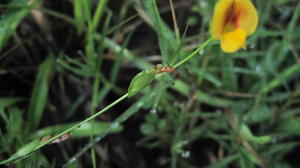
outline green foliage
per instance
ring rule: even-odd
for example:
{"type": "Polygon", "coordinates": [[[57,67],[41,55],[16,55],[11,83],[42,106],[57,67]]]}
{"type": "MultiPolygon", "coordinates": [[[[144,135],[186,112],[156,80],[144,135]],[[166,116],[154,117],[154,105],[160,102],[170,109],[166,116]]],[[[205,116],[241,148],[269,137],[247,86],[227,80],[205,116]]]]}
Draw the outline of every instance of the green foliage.
{"type": "Polygon", "coordinates": [[[3,48],[6,42],[11,35],[16,29],[25,16],[30,12],[32,8],[41,3],[41,1],[37,1],[33,3],[29,4],[28,1],[29,0],[13,0],[6,6],[4,6],[6,9],[4,13],[3,12],[2,17],[0,21],[0,50],[3,48]]]}
{"type": "MultiPolygon", "coordinates": [[[[72,131],[72,138],[77,138],[88,137],[93,135],[97,135],[101,133],[106,129],[109,127],[110,123],[104,122],[89,122],[91,123],[86,123],[77,128],[72,131]],[[98,129],[93,129],[93,128],[97,128],[98,129]]],[[[37,138],[49,135],[54,135],[63,131],[78,123],[67,123],[69,124],[64,124],[47,127],[37,131],[32,135],[33,138],[37,138]]],[[[112,133],[120,132],[123,128],[123,127],[119,125],[111,130],[111,134],[112,133]]]]}
{"type": "Polygon", "coordinates": [[[36,129],[38,126],[45,109],[47,101],[48,96],[48,92],[52,75],[54,70],[54,63],[55,59],[53,56],[49,56],[40,66],[39,69],[32,93],[32,94],[28,111],[29,111],[27,118],[29,129],[36,129]]]}
{"type": "Polygon", "coordinates": [[[175,35],[174,34],[166,24],[162,20],[158,10],[157,5],[155,0],[140,0],[139,2],[143,8],[143,13],[147,19],[148,22],[155,31],[157,34],[159,41],[159,45],[162,56],[164,59],[164,63],[171,65],[172,65],[176,62],[178,55],[176,52],[179,45],[178,41],[175,39],[175,35]]]}
{"type": "MultiPolygon", "coordinates": [[[[171,9],[170,1],[145,0],[127,1],[89,0],[83,1],[79,0],[65,1],[69,10],[49,9],[46,2],[40,1],[30,4],[25,0],[14,0],[2,6],[3,12],[0,22],[0,49],[5,49],[4,57],[0,56],[0,77],[9,82],[9,86],[0,87],[0,121],[3,126],[0,130],[0,164],[15,163],[15,167],[58,167],[63,163],[65,167],[107,167],[105,159],[111,159],[109,150],[117,148],[121,154],[127,139],[122,139],[124,135],[136,140],[129,147],[158,152],[154,158],[141,157],[153,167],[207,167],[212,168],[235,167],[247,168],[262,167],[286,168],[299,166],[298,161],[294,162],[289,159],[289,155],[295,155],[299,149],[298,138],[300,126],[299,89],[300,41],[299,26],[300,2],[293,0],[253,0],[258,10],[260,21],[257,31],[247,39],[247,49],[233,54],[225,54],[220,50],[219,42],[209,38],[209,29],[212,10],[217,0],[173,1],[174,9],[171,9]],[[37,21],[32,17],[26,17],[39,4],[38,10],[45,20],[50,19],[54,25],[49,24],[51,31],[33,35],[28,38],[26,32],[35,32],[34,26],[37,21]],[[70,133],[69,140],[54,144],[52,142],[70,133]],[[46,150],[39,150],[46,146],[54,150],[61,155],[56,156],[46,150]],[[162,64],[162,68],[171,69],[175,72],[160,71],[155,64],[162,64]],[[113,133],[119,143],[105,138],[113,133]],[[51,139],[41,140],[49,135],[51,139]]],[[[117,166],[124,163],[115,156],[110,162],[117,161],[117,166]]],[[[130,163],[129,155],[119,157],[130,163]]]]}
{"type": "Polygon", "coordinates": [[[128,97],[131,97],[135,95],[142,89],[150,84],[155,78],[155,71],[153,70],[148,70],[150,71],[145,71],[141,72],[135,76],[132,80],[128,89],[128,97]]]}
{"type": "Polygon", "coordinates": [[[39,145],[40,145],[40,141],[39,140],[35,140],[21,147],[12,155],[11,156],[11,157],[7,159],[12,161],[18,159],[22,157],[24,157],[31,152],[34,151],[35,148],[39,145]]]}
{"type": "Polygon", "coordinates": [[[240,133],[243,137],[244,138],[248,141],[251,142],[258,144],[260,144],[269,143],[272,139],[272,137],[270,136],[263,136],[257,137],[252,134],[250,130],[246,125],[242,125],[240,129],[241,129],[240,132],[240,133]]]}

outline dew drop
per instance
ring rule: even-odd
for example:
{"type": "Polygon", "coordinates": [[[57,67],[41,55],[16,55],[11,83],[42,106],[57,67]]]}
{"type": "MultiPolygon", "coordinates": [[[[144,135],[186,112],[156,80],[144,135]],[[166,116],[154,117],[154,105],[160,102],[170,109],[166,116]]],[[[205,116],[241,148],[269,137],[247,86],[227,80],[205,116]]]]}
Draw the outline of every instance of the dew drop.
{"type": "Polygon", "coordinates": [[[264,76],[265,75],[264,72],[263,68],[261,66],[257,65],[255,68],[256,73],[260,75],[260,76],[264,76]]]}
{"type": "Polygon", "coordinates": [[[201,55],[205,54],[204,53],[204,50],[200,50],[199,53],[201,55]]]}
{"type": "Polygon", "coordinates": [[[119,125],[119,123],[112,123],[111,125],[111,129],[114,129],[118,127],[119,125]]]}
{"type": "Polygon", "coordinates": [[[185,158],[189,158],[190,156],[190,151],[183,151],[181,154],[182,157],[185,158]]]}
{"type": "Polygon", "coordinates": [[[215,111],[216,115],[222,115],[222,111],[218,109],[217,111],[216,109],[216,113],[215,111]]]}
{"type": "Polygon", "coordinates": [[[256,44],[255,43],[251,43],[249,46],[250,49],[254,49],[256,46],[256,44]]]}
{"type": "Polygon", "coordinates": [[[181,110],[182,109],[185,107],[185,103],[179,103],[178,106],[181,110]]]}
{"type": "Polygon", "coordinates": [[[139,102],[137,105],[138,108],[141,108],[144,104],[144,102],[139,102]]]}
{"type": "Polygon", "coordinates": [[[207,8],[208,4],[206,1],[200,1],[200,6],[203,8],[207,8]]]}
{"type": "Polygon", "coordinates": [[[152,109],[151,108],[150,113],[155,114],[157,113],[157,111],[154,107],[154,109],[152,109]]]}
{"type": "Polygon", "coordinates": [[[154,92],[152,93],[150,93],[150,97],[153,97],[157,94],[154,92]]]}
{"type": "Polygon", "coordinates": [[[278,138],[272,138],[271,143],[277,143],[278,142],[278,138]]]}

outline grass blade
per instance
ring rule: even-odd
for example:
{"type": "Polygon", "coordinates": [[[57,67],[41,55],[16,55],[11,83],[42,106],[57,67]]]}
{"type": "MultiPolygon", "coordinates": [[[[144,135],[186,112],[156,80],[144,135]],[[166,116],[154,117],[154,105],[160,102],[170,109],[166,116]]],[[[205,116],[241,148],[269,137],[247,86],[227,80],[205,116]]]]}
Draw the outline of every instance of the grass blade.
{"type": "Polygon", "coordinates": [[[30,129],[35,129],[37,128],[39,124],[45,108],[47,100],[50,81],[53,72],[53,68],[54,62],[55,60],[53,56],[49,56],[40,66],[39,69],[32,93],[32,95],[29,106],[27,120],[28,118],[28,124],[30,129]]]}

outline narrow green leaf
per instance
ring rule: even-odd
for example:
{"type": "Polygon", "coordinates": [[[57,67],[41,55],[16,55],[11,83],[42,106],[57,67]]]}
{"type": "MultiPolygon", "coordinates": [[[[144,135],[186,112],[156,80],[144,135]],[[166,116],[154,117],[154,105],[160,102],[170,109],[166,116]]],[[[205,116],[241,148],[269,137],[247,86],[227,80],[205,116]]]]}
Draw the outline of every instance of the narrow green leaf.
{"type": "Polygon", "coordinates": [[[191,70],[196,73],[199,77],[203,78],[211,83],[217,87],[221,87],[223,85],[221,81],[217,77],[210,73],[202,70],[198,68],[194,67],[191,67],[191,70]]]}
{"type": "Polygon", "coordinates": [[[164,62],[168,64],[169,65],[173,65],[176,61],[177,56],[175,52],[176,52],[177,49],[179,44],[176,39],[174,34],[164,21],[161,19],[158,8],[155,0],[140,0],[141,3],[145,9],[145,12],[149,18],[151,26],[155,29],[156,32],[158,37],[160,50],[164,59],[164,62]]]}
{"type": "Polygon", "coordinates": [[[256,158],[251,152],[246,149],[242,147],[240,149],[240,167],[243,168],[253,168],[256,166],[253,164],[258,164],[259,162],[256,158]]]}
{"type": "MultiPolygon", "coordinates": [[[[148,68],[152,66],[152,65],[139,57],[136,56],[129,50],[128,49],[121,46],[109,38],[104,38],[104,40],[103,42],[105,46],[106,47],[110,49],[116,54],[120,54],[122,50],[122,54],[124,58],[125,59],[129,61],[135,66],[142,70],[146,70],[148,68]]],[[[97,40],[98,38],[99,42],[102,37],[101,36],[96,34],[95,37],[97,40]]]]}
{"type": "Polygon", "coordinates": [[[298,3],[293,14],[293,16],[289,23],[287,30],[287,32],[291,32],[295,27],[299,19],[300,15],[300,4],[298,1],[298,3]]]}
{"type": "MultiPolygon", "coordinates": [[[[215,97],[204,92],[199,90],[193,93],[195,93],[196,97],[199,101],[204,103],[207,104],[214,106],[221,107],[227,107],[231,106],[234,102],[231,101],[226,99],[215,97]]],[[[189,85],[180,80],[176,80],[174,84],[171,88],[186,96],[190,96],[189,89],[190,91],[189,85]]]]}
{"type": "Polygon", "coordinates": [[[140,127],[140,130],[143,134],[148,135],[154,132],[155,132],[155,128],[154,125],[153,125],[150,123],[144,123],[146,124],[142,124],[140,127]]]}
{"type": "Polygon", "coordinates": [[[82,1],[75,0],[71,1],[73,2],[73,7],[74,17],[76,21],[77,27],[76,25],[77,31],[78,34],[82,33],[84,24],[84,19],[82,5],[82,1]]]}
{"type": "Polygon", "coordinates": [[[68,57],[64,57],[66,58],[66,61],[62,60],[58,60],[57,63],[64,68],[78,75],[86,77],[90,77],[92,75],[92,71],[91,70],[87,65],[80,63],[77,61],[75,61],[75,60],[68,57]],[[73,64],[75,65],[72,65],[73,64]],[[79,67],[76,67],[77,66],[79,67]]]}
{"type": "Polygon", "coordinates": [[[93,31],[96,31],[98,27],[99,23],[101,20],[102,16],[105,11],[105,9],[107,5],[107,0],[99,0],[97,6],[96,10],[93,17],[92,23],[93,27],[93,31]]]}
{"type": "Polygon", "coordinates": [[[0,98],[0,107],[5,108],[6,108],[15,104],[25,99],[17,97],[3,97],[5,98],[0,98]]]}
{"type": "Polygon", "coordinates": [[[213,164],[208,167],[209,168],[220,168],[227,167],[225,166],[236,160],[240,157],[237,157],[240,155],[236,154],[235,155],[231,155],[224,158],[220,160],[216,163],[213,164]]]}
{"type": "MultiPolygon", "coordinates": [[[[86,123],[84,124],[80,127],[76,129],[72,132],[72,136],[78,138],[84,137],[88,137],[94,135],[98,135],[104,132],[105,132],[106,128],[107,130],[111,124],[112,123],[102,122],[92,122],[90,123],[86,123]]],[[[121,125],[117,125],[117,126],[112,128],[110,131],[110,133],[114,133],[119,132],[123,130],[123,127],[121,125]]]]}
{"type": "Polygon", "coordinates": [[[267,105],[263,104],[264,105],[261,105],[252,110],[251,112],[245,115],[244,116],[245,121],[247,121],[247,123],[252,123],[250,124],[256,123],[257,123],[257,124],[265,121],[272,118],[272,115],[271,110],[267,105]]]}
{"type": "Polygon", "coordinates": [[[155,72],[154,70],[150,70],[148,71],[143,71],[137,74],[132,80],[128,89],[128,97],[131,97],[135,95],[142,89],[151,83],[155,78],[155,72]]]}
{"type": "Polygon", "coordinates": [[[299,135],[300,133],[300,117],[295,117],[291,118],[288,118],[281,121],[276,125],[278,126],[277,129],[278,131],[288,133],[295,134],[299,135]]]}
{"type": "Polygon", "coordinates": [[[18,149],[16,153],[13,155],[11,156],[13,157],[18,156],[22,156],[26,155],[32,151],[33,150],[34,150],[36,146],[40,144],[40,141],[38,140],[34,140],[18,149]]]}
{"type": "Polygon", "coordinates": [[[247,126],[248,125],[242,124],[240,130],[240,132],[245,139],[251,142],[258,144],[264,144],[269,142],[273,139],[272,138],[271,136],[254,136],[251,131],[247,126]]]}
{"type": "MultiPolygon", "coordinates": [[[[99,122],[93,121],[95,122],[89,122],[84,124],[80,127],[77,128],[72,131],[72,136],[73,138],[77,138],[88,137],[93,135],[97,135],[104,132],[110,125],[110,123],[108,122],[99,122]]],[[[78,123],[69,123],[67,124],[63,124],[47,127],[37,131],[30,137],[37,138],[42,137],[48,135],[53,135],[61,132],[68,128],[78,123]]],[[[116,126],[118,127],[113,128],[110,132],[111,133],[121,132],[120,131],[124,128],[120,125],[116,126]]]]}
{"type": "Polygon", "coordinates": [[[16,29],[17,27],[23,19],[30,11],[34,6],[41,2],[42,1],[38,1],[38,3],[35,3],[29,4],[28,0],[13,0],[7,5],[7,9],[5,10],[4,14],[1,14],[0,25],[0,50],[1,50],[10,36],[16,29]]]}
{"type": "Polygon", "coordinates": [[[28,120],[28,124],[30,129],[36,129],[39,124],[45,108],[48,96],[48,93],[51,76],[53,72],[53,68],[54,62],[55,60],[53,56],[49,56],[40,66],[34,86],[32,93],[32,95],[29,106],[27,120],[28,120]]]}
{"type": "Polygon", "coordinates": [[[87,96],[87,94],[82,94],[84,95],[79,96],[71,105],[66,112],[65,117],[64,115],[65,119],[69,119],[72,115],[73,116],[76,111],[81,104],[86,100],[87,96]]]}
{"type": "Polygon", "coordinates": [[[269,92],[271,90],[283,84],[292,78],[292,77],[300,72],[300,69],[298,64],[296,64],[287,68],[280,74],[274,79],[269,82],[268,84],[261,88],[260,93],[265,94],[269,92]]]}
{"type": "Polygon", "coordinates": [[[1,161],[0,164],[0,165],[3,164],[16,160],[22,157],[24,157],[31,152],[34,151],[35,148],[39,145],[40,145],[40,141],[39,140],[35,140],[33,141],[32,141],[21,147],[12,155],[6,160],[1,161]]]}

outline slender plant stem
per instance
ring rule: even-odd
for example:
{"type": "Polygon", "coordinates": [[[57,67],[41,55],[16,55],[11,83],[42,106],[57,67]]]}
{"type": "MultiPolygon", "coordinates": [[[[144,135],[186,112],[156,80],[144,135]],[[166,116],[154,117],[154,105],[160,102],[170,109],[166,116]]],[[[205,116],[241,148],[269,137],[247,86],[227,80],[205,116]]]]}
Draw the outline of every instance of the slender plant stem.
{"type": "MultiPolygon", "coordinates": [[[[81,150],[72,157],[70,159],[67,163],[65,163],[63,167],[67,167],[69,165],[82,155],[90,148],[91,148],[101,140],[113,130],[116,126],[120,125],[137,112],[141,108],[141,104],[145,104],[143,103],[148,99],[147,97],[149,96],[145,96],[140,99],[133,105],[126,110],[125,112],[120,115],[111,123],[109,127],[105,129],[102,133],[96,136],[94,140],[85,145],[81,150]]],[[[152,97],[151,94],[150,97],[152,97]]]]}
{"type": "MultiPolygon", "coordinates": [[[[97,117],[111,108],[128,97],[128,93],[127,93],[121,97],[98,112],[91,116],[81,122],[77,124],[76,124],[68,129],[54,136],[50,139],[44,143],[43,143],[38,146],[32,151],[29,154],[41,148],[58,138],[65,134],[66,134],[73,131],[73,130],[90,121],[97,117]]],[[[4,163],[0,162],[3,164],[6,164],[4,163]]]]}
{"type": "Polygon", "coordinates": [[[97,117],[101,114],[105,112],[114,106],[128,97],[128,93],[125,94],[121,97],[98,112],[91,116],[79,123],[60,133],[50,139],[44,143],[36,147],[35,150],[36,150],[46,145],[52,141],[56,139],[65,134],[70,132],[76,128],[79,127],[84,124],[92,120],[97,117]]]}
{"type": "Polygon", "coordinates": [[[174,27],[176,38],[176,39],[179,44],[180,40],[180,36],[178,26],[175,12],[173,2],[173,0],[169,0],[171,10],[172,16],[174,27]]]}
{"type": "Polygon", "coordinates": [[[210,38],[204,42],[194,51],[189,55],[176,64],[175,63],[174,68],[176,68],[188,61],[194,56],[197,54],[207,46],[212,40],[212,38],[210,38]]]}
{"type": "MultiPolygon", "coordinates": [[[[204,42],[194,51],[189,55],[183,59],[173,66],[173,68],[176,68],[188,61],[193,57],[196,55],[208,45],[208,44],[214,39],[210,38],[204,42]]],[[[158,79],[167,73],[168,72],[164,72],[162,73],[161,73],[155,76],[155,79],[158,79]]]]}
{"type": "Polygon", "coordinates": [[[95,14],[94,15],[92,22],[93,24],[92,23],[93,27],[93,31],[95,31],[98,27],[99,23],[101,20],[103,14],[105,10],[105,8],[107,4],[107,0],[99,0],[98,3],[95,14]]]}

